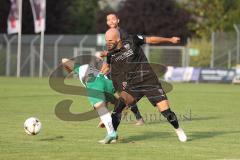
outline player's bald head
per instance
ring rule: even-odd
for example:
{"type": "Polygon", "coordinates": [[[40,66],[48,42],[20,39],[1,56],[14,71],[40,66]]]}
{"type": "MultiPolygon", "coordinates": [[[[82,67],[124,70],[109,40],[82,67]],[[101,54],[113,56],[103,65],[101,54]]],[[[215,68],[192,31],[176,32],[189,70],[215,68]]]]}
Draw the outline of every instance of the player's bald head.
{"type": "Polygon", "coordinates": [[[107,46],[108,50],[112,50],[116,49],[118,45],[121,40],[120,38],[120,34],[118,30],[119,29],[114,28],[110,28],[109,31],[108,29],[105,35],[107,46]]]}
{"type": "Polygon", "coordinates": [[[111,41],[115,41],[113,42],[118,41],[120,40],[120,34],[118,30],[119,29],[113,28],[109,28],[111,29],[108,29],[105,35],[106,41],[110,40],[111,41]]]}

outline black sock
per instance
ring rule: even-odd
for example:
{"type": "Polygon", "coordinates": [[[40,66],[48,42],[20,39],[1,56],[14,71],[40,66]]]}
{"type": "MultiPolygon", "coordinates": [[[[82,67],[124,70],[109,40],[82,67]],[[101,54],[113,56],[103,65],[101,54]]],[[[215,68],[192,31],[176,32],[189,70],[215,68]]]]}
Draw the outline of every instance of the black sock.
{"type": "Polygon", "coordinates": [[[167,118],[168,122],[171,123],[172,126],[176,129],[180,128],[179,127],[179,124],[176,116],[175,113],[170,110],[170,108],[166,110],[161,112],[164,117],[167,118]]]}
{"type": "Polygon", "coordinates": [[[121,113],[112,112],[114,113],[111,114],[113,127],[116,132],[117,130],[117,129],[120,123],[121,119],[121,113]]]}
{"type": "Polygon", "coordinates": [[[131,105],[131,110],[134,114],[137,120],[141,119],[142,117],[138,108],[136,104],[132,106],[131,105]]]}
{"type": "Polygon", "coordinates": [[[122,114],[121,114],[123,110],[126,106],[123,100],[120,98],[117,102],[116,104],[115,102],[115,107],[113,111],[112,112],[112,116],[111,114],[112,119],[112,123],[115,131],[117,131],[117,129],[120,123],[122,114]]]}

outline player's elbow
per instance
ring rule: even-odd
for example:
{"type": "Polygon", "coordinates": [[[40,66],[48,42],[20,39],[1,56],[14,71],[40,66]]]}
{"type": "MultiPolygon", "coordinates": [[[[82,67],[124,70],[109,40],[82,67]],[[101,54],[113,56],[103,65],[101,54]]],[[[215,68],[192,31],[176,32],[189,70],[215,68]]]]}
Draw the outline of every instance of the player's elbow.
{"type": "Polygon", "coordinates": [[[146,43],[149,44],[156,44],[161,42],[159,38],[153,37],[147,37],[146,39],[146,43]]]}
{"type": "Polygon", "coordinates": [[[67,62],[68,61],[70,60],[66,58],[62,58],[61,60],[61,64],[62,62],[63,64],[67,62]]]}
{"type": "Polygon", "coordinates": [[[147,44],[151,44],[152,42],[152,41],[151,37],[146,37],[145,40],[147,44]]]}

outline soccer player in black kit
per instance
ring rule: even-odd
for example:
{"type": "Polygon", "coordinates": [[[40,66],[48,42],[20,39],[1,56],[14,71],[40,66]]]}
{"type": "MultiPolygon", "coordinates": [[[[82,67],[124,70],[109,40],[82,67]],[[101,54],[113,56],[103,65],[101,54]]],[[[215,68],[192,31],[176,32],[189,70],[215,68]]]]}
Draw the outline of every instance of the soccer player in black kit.
{"type": "MultiPolygon", "coordinates": [[[[120,33],[120,37],[123,44],[124,45],[125,45],[125,41],[127,41],[129,37],[129,36],[126,31],[124,31],[121,27],[120,29],[119,24],[120,20],[116,14],[112,13],[111,13],[106,16],[106,22],[108,27],[110,28],[114,28],[118,29],[120,33]]],[[[137,105],[135,104],[131,106],[129,106],[131,110],[136,118],[137,122],[136,121],[135,125],[143,125],[144,123],[144,121],[140,112],[137,105]]],[[[108,52],[101,52],[99,56],[98,54],[97,57],[103,57],[107,56],[108,52]]],[[[103,123],[101,121],[98,126],[101,127],[103,127],[103,123]]]]}
{"type": "Polygon", "coordinates": [[[116,131],[120,121],[121,113],[124,107],[132,105],[139,101],[145,95],[154,107],[155,105],[161,113],[168,121],[174,128],[178,136],[178,138],[181,142],[185,142],[187,139],[187,137],[183,130],[179,125],[177,118],[174,112],[169,108],[169,102],[165,93],[156,75],[150,65],[140,45],[147,43],[154,44],[166,42],[174,43],[178,43],[180,39],[177,37],[168,38],[158,37],[144,37],[135,35],[128,37],[128,47],[124,46],[121,40],[119,30],[112,28],[107,31],[105,36],[108,50],[109,52],[107,56],[107,64],[103,65],[102,71],[106,72],[110,70],[112,80],[115,88],[119,93],[120,97],[118,101],[118,105],[115,108],[112,114],[113,125],[116,131]]]}

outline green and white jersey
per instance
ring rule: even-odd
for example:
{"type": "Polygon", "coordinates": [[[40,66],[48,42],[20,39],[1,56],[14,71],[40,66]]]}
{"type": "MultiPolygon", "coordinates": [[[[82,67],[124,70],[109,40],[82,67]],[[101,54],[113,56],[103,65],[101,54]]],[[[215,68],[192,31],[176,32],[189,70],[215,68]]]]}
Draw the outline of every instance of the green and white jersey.
{"type": "Polygon", "coordinates": [[[74,71],[77,75],[78,74],[79,79],[82,84],[86,87],[86,83],[93,80],[99,75],[100,71],[94,67],[88,64],[82,65],[75,64],[74,67],[74,71]]]}
{"type": "Polygon", "coordinates": [[[99,74],[100,72],[99,70],[92,66],[88,64],[82,65],[81,66],[76,64],[74,66],[74,71],[77,75],[78,74],[79,79],[84,86],[86,87],[87,91],[88,98],[92,106],[99,102],[110,102],[112,101],[114,96],[115,90],[113,86],[112,81],[108,79],[105,75],[101,74],[99,74]],[[106,94],[106,93],[108,93],[108,97],[106,94]],[[110,93],[111,96],[109,96],[110,93]]]}

